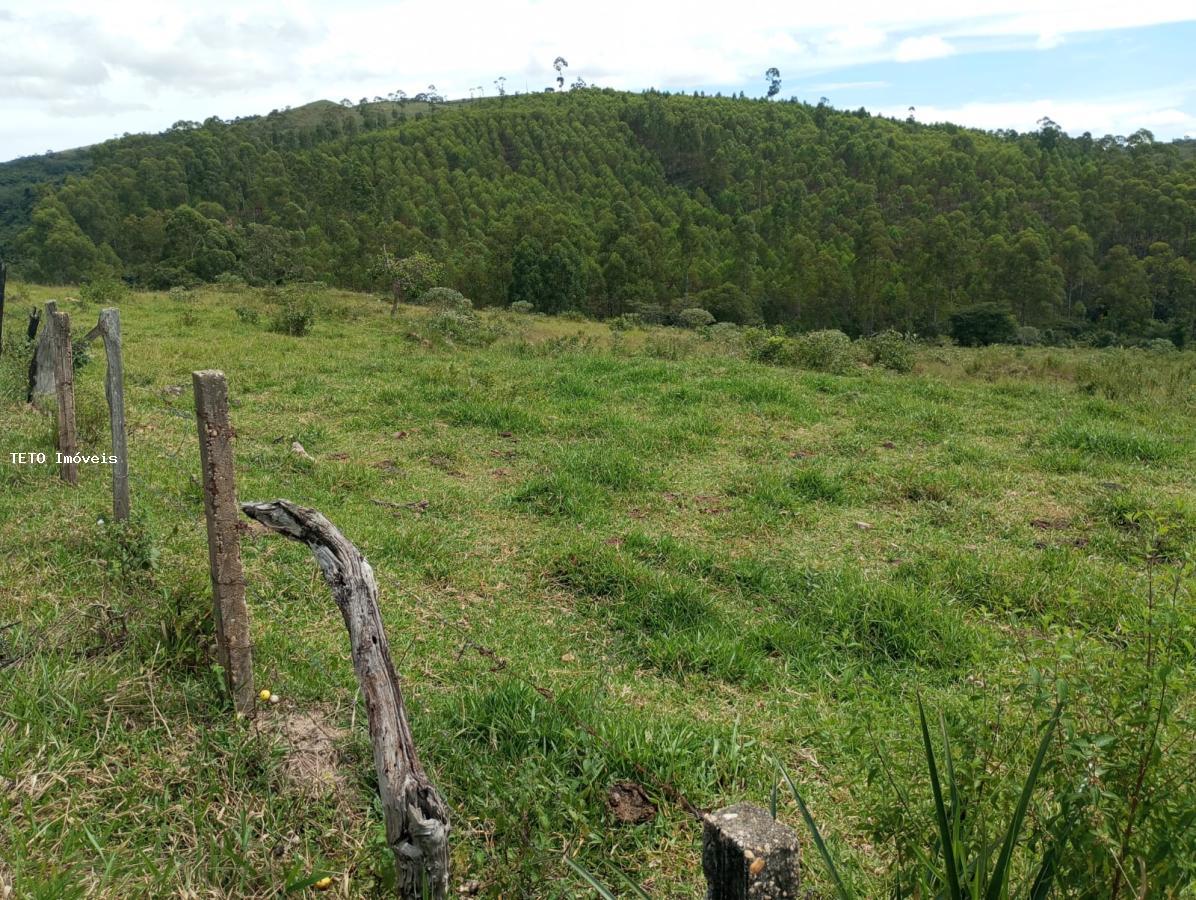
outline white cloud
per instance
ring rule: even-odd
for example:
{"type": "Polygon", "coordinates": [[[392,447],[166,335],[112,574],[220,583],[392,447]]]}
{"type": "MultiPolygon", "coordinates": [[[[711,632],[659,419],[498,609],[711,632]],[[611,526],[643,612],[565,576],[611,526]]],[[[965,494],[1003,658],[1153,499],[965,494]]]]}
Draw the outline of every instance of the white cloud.
{"type": "Polygon", "coordinates": [[[829,82],[810,85],[803,90],[810,93],[824,94],[832,92],[878,89],[889,87],[890,82],[877,80],[878,81],[861,81],[829,82]]]}
{"type": "Polygon", "coordinates": [[[904,63],[921,61],[949,56],[955,54],[955,48],[939,35],[906,38],[899,43],[894,53],[894,60],[904,63]]]}
{"type": "MultiPolygon", "coordinates": [[[[914,117],[924,123],[950,122],[989,130],[1011,129],[1023,132],[1036,130],[1039,119],[1047,116],[1072,135],[1087,131],[1098,137],[1107,134],[1129,134],[1141,128],[1169,134],[1196,134],[1196,115],[1181,108],[1192,93],[1176,92],[1128,94],[1101,100],[1062,100],[1045,98],[1023,101],[997,102],[975,102],[949,107],[918,105],[914,117]]],[[[905,118],[907,109],[894,107],[877,111],[893,117],[905,118]]]]}
{"type": "Polygon", "coordinates": [[[749,11],[710,0],[612,0],[591,4],[519,0],[462,2],[453,7],[414,0],[257,0],[127,0],[99,5],[90,0],[37,0],[0,14],[0,158],[102,139],[122,130],[160,130],[176,120],[251,114],[321,98],[373,96],[402,88],[412,94],[432,82],[454,98],[506,74],[509,90],[538,90],[552,82],[551,59],[562,52],[572,64],[567,74],[617,88],[763,87],[764,67],[780,66],[787,96],[795,84],[855,65],[931,59],[1000,45],[1049,48],[1077,33],[1196,19],[1192,0],[1128,4],[1119,0],[1021,0],[917,0],[903,5],[881,0],[845,0],[829,4],[795,4],[790,0],[756,0],[749,11]],[[70,114],[75,130],[64,128],[54,114],[70,114]]]}

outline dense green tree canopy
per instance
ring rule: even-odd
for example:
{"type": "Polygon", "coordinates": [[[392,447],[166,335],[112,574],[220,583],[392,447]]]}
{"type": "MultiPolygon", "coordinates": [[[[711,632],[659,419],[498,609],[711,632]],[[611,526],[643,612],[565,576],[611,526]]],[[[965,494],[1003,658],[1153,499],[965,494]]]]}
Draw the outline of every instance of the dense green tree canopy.
{"type": "Polygon", "coordinates": [[[378,286],[372,265],[385,248],[398,259],[425,252],[444,266],[444,280],[483,305],[526,301],[547,312],[576,308],[601,316],[633,312],[654,315],[700,305],[726,320],[871,333],[888,328],[931,334],[946,331],[952,312],[980,303],[997,304],[1020,324],[1070,333],[1097,330],[1147,338],[1196,336],[1196,155],[1190,142],[1158,143],[1145,131],[1126,138],[1069,137],[1051,122],[1032,134],[978,132],[947,125],[930,127],[801,103],[648,93],[637,95],[587,89],[554,95],[513,96],[453,104],[381,101],[343,107],[329,102],[236,122],[179,123],[163,135],[125,137],[88,149],[89,169],[37,187],[19,238],[3,248],[33,279],[76,280],[107,268],[153,286],[236,273],[257,284],[316,278],[351,287],[378,286]]]}

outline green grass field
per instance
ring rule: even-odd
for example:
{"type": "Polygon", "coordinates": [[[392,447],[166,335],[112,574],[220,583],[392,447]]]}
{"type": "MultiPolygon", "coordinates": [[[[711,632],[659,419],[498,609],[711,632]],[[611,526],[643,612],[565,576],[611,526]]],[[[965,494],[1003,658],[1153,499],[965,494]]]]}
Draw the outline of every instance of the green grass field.
{"type": "MultiPolygon", "coordinates": [[[[746,799],[767,806],[779,758],[803,792],[846,878],[862,896],[887,896],[913,845],[934,849],[916,709],[918,694],[950,732],[961,782],[996,827],[1012,803],[1056,695],[1066,694],[1065,722],[1031,809],[1028,834],[1041,836],[1072,794],[1090,798],[1064,868],[1073,896],[1108,896],[1103,874],[1122,864],[1128,896],[1185,896],[1196,867],[1192,826],[1193,610],[1180,570],[1196,544],[1196,354],[1131,351],[921,348],[912,374],[865,368],[844,376],[750,363],[729,343],[671,329],[613,332],[602,324],[484,312],[502,336],[489,347],[457,347],[426,329],[426,310],[404,307],[395,320],[375,298],[330,292],[310,335],[279,335],[233,311],[262,302],[248,291],[133,295],[122,303],[134,525],[111,525],[108,470],[83,466],[77,490],[59,483],[55,466],[14,466],[10,452],[54,450],[53,418],[22,403],[23,356],[0,362],[0,646],[0,718],[0,897],[271,897],[328,873],[341,896],[382,892],[390,871],[365,728],[340,616],[306,549],[252,530],[243,539],[258,683],[283,698],[250,722],[234,720],[212,662],[209,584],[190,371],[218,367],[229,376],[241,500],[288,499],[320,509],[366,553],[380,580],[383,612],[423,760],[455,813],[454,881],[478,881],[482,897],[586,897],[563,852],[614,886],[623,873],[655,898],[700,894],[699,828],[676,797],[707,809],[746,799]],[[620,824],[606,805],[609,786],[622,779],[639,782],[660,811],[648,824],[620,824]],[[1132,819],[1128,854],[1117,844],[1132,819]],[[1147,736],[1149,767],[1136,777],[1147,736]],[[290,452],[297,439],[315,462],[290,452]]],[[[81,446],[97,453],[108,447],[101,348],[77,376],[81,446]]],[[[804,871],[813,896],[828,896],[830,882],[810,845],[804,871]]],[[[77,335],[93,325],[99,307],[65,301],[77,335]]],[[[28,303],[10,302],[5,337],[22,330],[28,303]]],[[[70,289],[22,288],[28,301],[69,297],[70,289]]],[[[802,829],[795,807],[782,798],[778,815],[802,829]]],[[[1034,856],[1030,845],[1014,861],[1021,879],[1034,856]]]]}

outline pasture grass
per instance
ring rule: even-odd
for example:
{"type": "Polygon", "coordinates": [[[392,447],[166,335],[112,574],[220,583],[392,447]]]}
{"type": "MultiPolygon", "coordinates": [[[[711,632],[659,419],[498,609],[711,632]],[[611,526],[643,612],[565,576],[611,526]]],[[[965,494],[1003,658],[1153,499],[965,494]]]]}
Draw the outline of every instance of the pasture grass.
{"type": "MultiPolygon", "coordinates": [[[[848,882],[864,897],[886,894],[896,859],[876,810],[892,805],[892,785],[921,792],[915,697],[940,710],[979,759],[999,744],[1012,771],[1024,770],[1034,745],[1009,724],[1027,711],[1026,685],[1077,658],[1115,671],[1127,624],[1144,616],[1143,554],[1179,561],[1196,543],[1193,355],[1061,350],[923,350],[911,375],[868,369],[844,376],[753,364],[694,333],[660,329],[613,333],[601,324],[482,312],[499,339],[488,347],[460,347],[422,328],[425,311],[408,307],[393,321],[377,298],[328,291],[310,335],[280,335],[238,311],[263,304],[253,291],[196,291],[184,306],[162,294],[135,293],[122,304],[134,522],[111,524],[108,472],[84,466],[77,489],[60,484],[54,466],[14,466],[9,452],[54,450],[52,418],[21,402],[22,362],[5,354],[0,379],[0,658],[20,659],[0,671],[0,876],[20,897],[276,896],[328,873],[344,897],[383,891],[391,874],[368,744],[340,617],[305,548],[249,531],[243,542],[258,683],[283,697],[251,721],[235,721],[212,663],[207,560],[190,371],[218,367],[228,374],[241,499],[285,498],[320,509],[367,554],[380,580],[383,613],[423,760],[454,811],[455,881],[478,880],[483,896],[582,896],[582,883],[561,857],[567,852],[600,876],[624,872],[654,897],[694,897],[702,890],[698,827],[678,798],[705,809],[745,799],[767,805],[776,757],[794,776],[848,882]],[[313,715],[334,745],[337,776],[330,784],[298,784],[289,774],[296,743],[285,723],[313,715]],[[619,824],[607,806],[607,789],[619,779],[640,782],[660,812],[644,825],[619,824]],[[290,452],[298,440],[315,462],[290,452]]],[[[77,376],[83,449],[106,450],[102,353],[77,376]]],[[[32,300],[59,298],[81,334],[98,312],[55,288],[28,287],[32,300]]],[[[831,886],[808,852],[807,884],[818,894],[831,886]]],[[[23,325],[24,309],[9,308],[6,334],[23,325]]]]}

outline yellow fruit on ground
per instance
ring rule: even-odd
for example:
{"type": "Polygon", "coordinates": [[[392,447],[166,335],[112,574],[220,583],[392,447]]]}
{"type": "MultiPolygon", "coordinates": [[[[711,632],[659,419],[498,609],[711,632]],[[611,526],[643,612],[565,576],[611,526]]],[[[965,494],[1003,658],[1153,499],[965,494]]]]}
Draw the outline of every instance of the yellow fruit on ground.
{"type": "Polygon", "coordinates": [[[262,702],[266,702],[270,699],[271,693],[269,690],[264,689],[259,692],[259,698],[262,702]]]}
{"type": "Polygon", "coordinates": [[[314,886],[319,890],[327,890],[332,884],[332,878],[327,876],[315,882],[314,886]]]}

